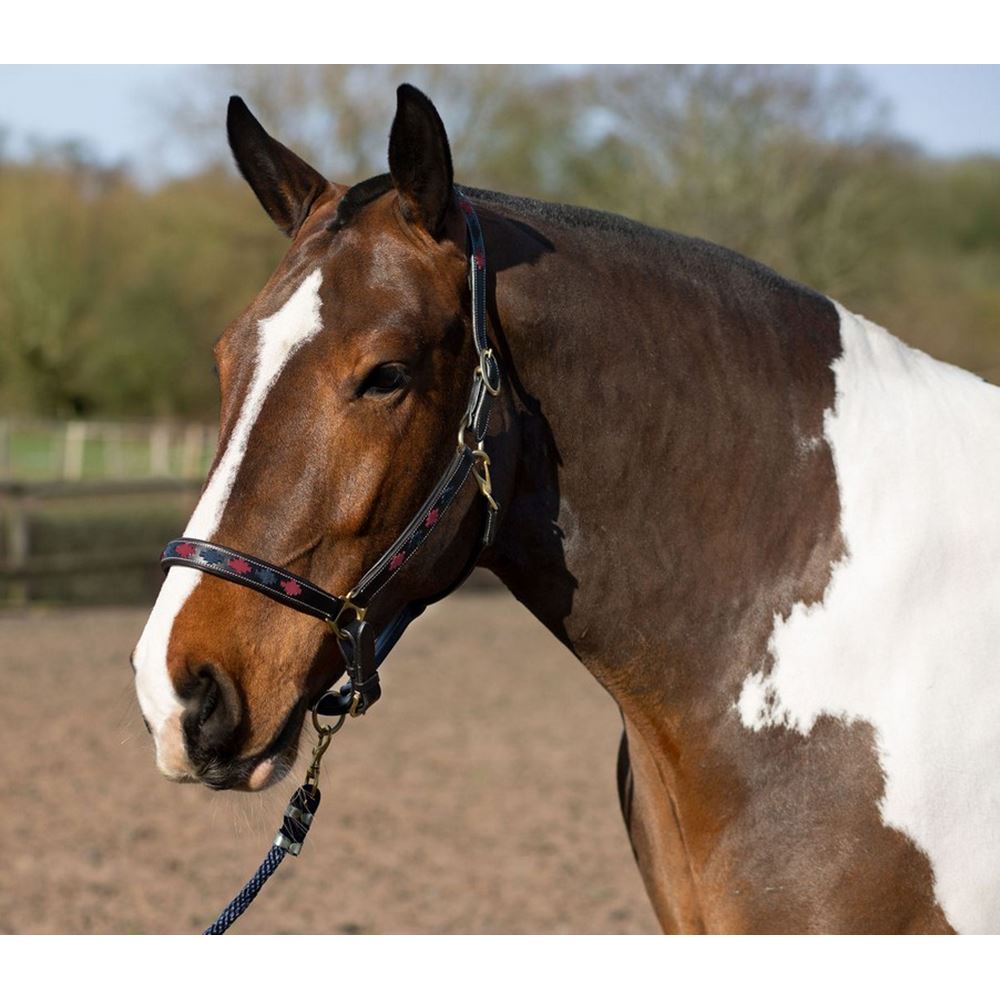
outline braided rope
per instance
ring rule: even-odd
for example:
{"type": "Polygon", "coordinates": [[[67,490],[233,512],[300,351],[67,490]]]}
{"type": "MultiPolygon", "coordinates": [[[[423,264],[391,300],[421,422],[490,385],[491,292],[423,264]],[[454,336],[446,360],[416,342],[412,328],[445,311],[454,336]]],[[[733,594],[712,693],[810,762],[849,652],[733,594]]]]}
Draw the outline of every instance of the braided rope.
{"type": "Polygon", "coordinates": [[[341,727],[343,721],[334,727],[324,727],[322,733],[324,737],[315,750],[309,780],[294,791],[284,812],[282,824],[273,844],[258,869],[215,921],[204,931],[203,935],[222,935],[241,916],[257,896],[265,883],[276,870],[287,853],[297,855],[301,849],[321,799],[320,791],[315,782],[318,775],[319,761],[329,744],[330,737],[341,727]]]}
{"type": "Polygon", "coordinates": [[[283,848],[275,845],[268,852],[258,869],[218,917],[213,924],[203,931],[203,935],[220,935],[225,933],[229,928],[245,911],[256,897],[265,883],[276,870],[287,853],[283,848]]]}

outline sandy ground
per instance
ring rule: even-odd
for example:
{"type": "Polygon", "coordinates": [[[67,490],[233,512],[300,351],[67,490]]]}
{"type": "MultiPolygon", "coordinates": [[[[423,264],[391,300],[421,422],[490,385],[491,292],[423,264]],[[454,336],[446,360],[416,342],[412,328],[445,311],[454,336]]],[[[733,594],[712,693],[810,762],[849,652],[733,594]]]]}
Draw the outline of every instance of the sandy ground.
{"type": "MultiPolygon", "coordinates": [[[[578,663],[505,593],[461,592],[417,621],[383,669],[384,697],[368,718],[348,722],[324,762],[324,803],[301,858],[287,860],[232,933],[648,933],[658,930],[635,867],[617,807],[614,765],[620,724],[614,704],[578,663]],[[359,767],[366,773],[362,784],[346,776],[359,767]]],[[[203,929],[260,862],[304,764],[277,789],[255,796],[171,784],[158,776],[134,699],[127,657],[146,617],[143,609],[0,612],[0,837],[4,846],[0,877],[0,931],[7,933],[189,933],[203,929]]]]}

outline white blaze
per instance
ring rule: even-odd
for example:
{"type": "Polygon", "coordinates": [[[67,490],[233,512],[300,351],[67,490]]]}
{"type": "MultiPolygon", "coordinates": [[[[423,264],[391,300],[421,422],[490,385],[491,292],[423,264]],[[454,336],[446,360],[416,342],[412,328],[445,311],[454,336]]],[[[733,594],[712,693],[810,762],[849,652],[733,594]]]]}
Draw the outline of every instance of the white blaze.
{"type": "Polygon", "coordinates": [[[794,606],[787,619],[776,617],[769,647],[774,659],[772,673],[749,675],[736,705],[744,724],[753,729],[779,724],[807,734],[821,714],[872,724],[887,785],[880,806],[884,822],[908,835],[932,862],[937,900],[957,931],[1000,932],[1000,573],[1000,389],[904,345],[882,329],[838,307],[843,353],[832,366],[836,376],[836,405],[825,416],[825,433],[836,466],[846,555],[836,567],[821,604],[794,606]]]}
{"type": "MultiPolygon", "coordinates": [[[[321,271],[317,269],[308,275],[282,307],[270,317],[259,322],[254,372],[224,454],[215,469],[184,532],[186,536],[210,540],[219,523],[232,489],[253,428],[267,396],[292,354],[321,330],[320,300],[321,271]]],[[[171,681],[167,667],[167,650],[174,621],[185,602],[202,578],[200,571],[176,566],[168,573],[134,653],[138,701],[156,739],[158,764],[163,772],[176,778],[186,771],[182,740],[174,730],[182,708],[171,681]]]]}

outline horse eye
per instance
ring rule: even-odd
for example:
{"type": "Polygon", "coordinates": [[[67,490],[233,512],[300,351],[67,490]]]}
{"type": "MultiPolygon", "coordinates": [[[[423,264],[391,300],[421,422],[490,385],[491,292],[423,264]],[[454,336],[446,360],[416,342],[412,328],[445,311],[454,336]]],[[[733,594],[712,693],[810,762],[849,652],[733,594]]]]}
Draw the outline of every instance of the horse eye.
{"type": "Polygon", "coordinates": [[[401,389],[409,383],[409,376],[404,366],[400,364],[384,364],[375,367],[365,378],[359,386],[357,395],[387,395],[401,389]]]}

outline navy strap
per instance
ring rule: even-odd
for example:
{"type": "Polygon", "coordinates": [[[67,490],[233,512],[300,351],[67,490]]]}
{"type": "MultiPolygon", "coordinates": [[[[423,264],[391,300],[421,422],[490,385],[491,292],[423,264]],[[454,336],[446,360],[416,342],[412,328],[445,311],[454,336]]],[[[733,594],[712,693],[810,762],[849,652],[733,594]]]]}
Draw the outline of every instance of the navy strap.
{"type": "Polygon", "coordinates": [[[236,582],[262,593],[274,600],[298,611],[326,620],[335,621],[344,606],[343,600],[318,587],[306,579],[275,565],[234,549],[198,539],[183,537],[170,542],[163,551],[160,561],[165,573],[171,566],[183,566],[236,582]]]}
{"type": "Polygon", "coordinates": [[[469,477],[476,460],[470,448],[464,446],[453,458],[430,496],[396,540],[370,569],[364,575],[352,592],[351,600],[359,606],[366,607],[402,568],[413,553],[423,544],[447,511],[469,477]]]}

